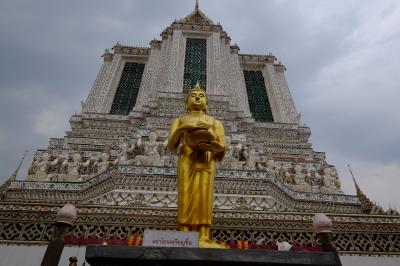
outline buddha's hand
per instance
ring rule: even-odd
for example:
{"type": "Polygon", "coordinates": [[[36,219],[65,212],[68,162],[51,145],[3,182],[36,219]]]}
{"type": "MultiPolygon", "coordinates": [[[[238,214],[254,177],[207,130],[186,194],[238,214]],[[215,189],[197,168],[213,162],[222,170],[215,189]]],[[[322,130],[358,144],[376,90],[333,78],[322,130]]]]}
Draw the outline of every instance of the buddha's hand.
{"type": "Polygon", "coordinates": [[[208,143],[202,142],[200,143],[195,147],[199,150],[205,151],[218,152],[222,152],[224,150],[224,146],[221,144],[215,141],[212,141],[208,143]]]}
{"type": "Polygon", "coordinates": [[[180,124],[178,130],[183,133],[183,132],[187,131],[191,131],[195,129],[196,129],[196,123],[194,122],[188,122],[180,124]]]}
{"type": "Polygon", "coordinates": [[[196,129],[201,129],[208,130],[211,126],[212,125],[202,122],[198,121],[200,122],[197,122],[196,127],[196,129]]]}
{"type": "Polygon", "coordinates": [[[183,131],[182,132],[186,131],[188,132],[201,129],[208,130],[210,127],[211,126],[203,122],[194,122],[190,121],[192,122],[187,122],[180,125],[179,127],[179,131],[183,131]]]}

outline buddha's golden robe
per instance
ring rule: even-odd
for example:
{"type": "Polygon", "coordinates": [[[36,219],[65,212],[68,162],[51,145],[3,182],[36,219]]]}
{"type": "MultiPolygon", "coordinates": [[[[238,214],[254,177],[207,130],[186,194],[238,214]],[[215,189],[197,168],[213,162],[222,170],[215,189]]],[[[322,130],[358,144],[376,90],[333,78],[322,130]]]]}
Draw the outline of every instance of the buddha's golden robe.
{"type": "MultiPolygon", "coordinates": [[[[193,137],[193,133],[184,132],[180,138],[180,147],[177,172],[178,182],[178,226],[187,226],[207,225],[212,226],[213,193],[215,172],[215,162],[223,159],[224,155],[224,151],[220,152],[202,151],[190,147],[188,143],[192,142],[188,138],[193,137]]],[[[172,135],[182,123],[198,121],[208,124],[215,137],[214,141],[224,145],[225,141],[224,130],[221,122],[203,113],[200,117],[189,115],[175,119],[170,130],[170,135],[172,135]]]]}

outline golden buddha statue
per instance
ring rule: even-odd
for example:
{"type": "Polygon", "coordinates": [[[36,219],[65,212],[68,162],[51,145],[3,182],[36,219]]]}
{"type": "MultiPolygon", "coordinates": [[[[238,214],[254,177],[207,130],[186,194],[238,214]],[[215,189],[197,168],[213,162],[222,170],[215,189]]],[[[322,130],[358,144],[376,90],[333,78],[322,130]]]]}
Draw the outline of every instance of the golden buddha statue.
{"type": "Polygon", "coordinates": [[[178,183],[178,229],[181,231],[199,231],[199,247],[218,248],[226,247],[211,240],[211,232],[213,201],[213,194],[215,171],[215,162],[223,159],[225,151],[225,141],[224,130],[221,122],[206,114],[208,100],[206,92],[200,88],[198,81],[196,86],[189,91],[186,97],[186,106],[188,111],[187,115],[177,118],[173,122],[169,132],[168,147],[169,151],[174,152],[181,143],[180,147],[177,173],[178,183]]]}

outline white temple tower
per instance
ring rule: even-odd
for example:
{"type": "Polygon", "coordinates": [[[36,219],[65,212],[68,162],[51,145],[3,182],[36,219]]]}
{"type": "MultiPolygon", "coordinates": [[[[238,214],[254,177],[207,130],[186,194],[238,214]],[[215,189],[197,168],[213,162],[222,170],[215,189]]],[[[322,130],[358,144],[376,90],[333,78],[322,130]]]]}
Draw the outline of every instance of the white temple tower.
{"type": "Polygon", "coordinates": [[[0,243],[26,245],[44,245],[48,241],[55,214],[65,202],[74,203],[78,209],[78,218],[68,240],[71,245],[85,245],[96,240],[122,241],[132,234],[141,235],[145,228],[171,229],[176,227],[176,157],[166,152],[165,142],[172,119],[185,112],[183,101],[186,91],[198,81],[210,96],[209,112],[224,124],[228,150],[225,160],[218,166],[215,187],[213,237],[226,242],[237,239],[271,242],[281,240],[314,243],[316,236],[312,229],[311,219],[315,212],[327,212],[335,225],[336,244],[341,254],[392,255],[400,252],[400,219],[396,211],[385,212],[366,197],[358,187],[357,196],[344,194],[340,189],[340,180],[334,167],[327,162],[323,152],[314,151],[309,140],[311,130],[301,122],[285,78],[285,66],[279,63],[274,55],[241,54],[238,45],[231,43],[231,39],[221,26],[210,19],[196,6],[195,10],[183,19],[175,21],[162,32],[160,40],[152,40],[149,47],[136,47],[117,44],[102,55],[104,62],[79,114],[73,115],[70,120],[71,128],[63,138],[51,138],[47,148],[36,153],[26,179],[22,181],[11,180],[0,189],[3,199],[0,205],[0,243]]]}

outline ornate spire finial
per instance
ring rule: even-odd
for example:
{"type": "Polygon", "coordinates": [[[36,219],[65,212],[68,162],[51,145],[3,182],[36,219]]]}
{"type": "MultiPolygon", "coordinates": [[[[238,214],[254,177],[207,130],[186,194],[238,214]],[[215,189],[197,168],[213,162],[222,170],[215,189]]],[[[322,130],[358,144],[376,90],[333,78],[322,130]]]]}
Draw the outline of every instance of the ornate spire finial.
{"type": "Polygon", "coordinates": [[[382,208],[371,201],[363,192],[357,183],[351,169],[349,164],[348,163],[348,167],[350,171],[352,177],[356,188],[357,196],[361,204],[361,207],[362,213],[367,214],[372,214],[370,213],[379,214],[384,214],[384,212],[382,208]]]}
{"type": "Polygon", "coordinates": [[[8,187],[9,187],[12,182],[16,180],[18,173],[19,170],[23,162],[28,151],[29,150],[26,150],[18,166],[12,174],[0,187],[0,198],[4,198],[8,187]]]}
{"type": "Polygon", "coordinates": [[[348,167],[352,177],[354,184],[355,184],[357,196],[360,196],[365,194],[363,193],[355,179],[355,178],[349,164],[348,163],[348,167]]]}
{"type": "Polygon", "coordinates": [[[192,91],[198,90],[202,91],[206,93],[206,92],[205,90],[201,88],[199,81],[200,80],[198,80],[195,85],[195,86],[190,89],[187,93],[188,96],[192,91]]]}
{"type": "Polygon", "coordinates": [[[198,89],[202,89],[200,88],[199,79],[196,83],[196,84],[194,88],[198,89]]]}
{"type": "Polygon", "coordinates": [[[199,7],[198,0],[196,0],[195,9],[197,12],[199,9],[199,7]]]}

